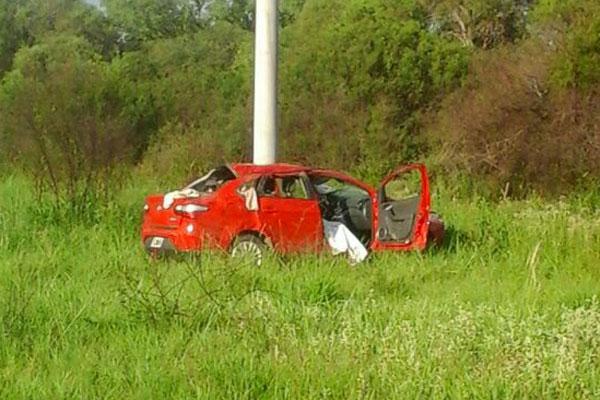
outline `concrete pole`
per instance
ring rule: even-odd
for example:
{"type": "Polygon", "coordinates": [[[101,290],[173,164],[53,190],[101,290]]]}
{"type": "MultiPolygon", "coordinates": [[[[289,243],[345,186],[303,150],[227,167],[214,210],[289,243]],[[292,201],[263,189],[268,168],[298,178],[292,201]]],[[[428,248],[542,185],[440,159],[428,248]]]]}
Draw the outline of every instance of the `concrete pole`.
{"type": "Polygon", "coordinates": [[[276,162],[277,137],[278,131],[277,101],[278,15],[277,0],[256,0],[255,52],[254,110],[254,138],[253,155],[254,163],[260,165],[268,165],[276,162]]]}

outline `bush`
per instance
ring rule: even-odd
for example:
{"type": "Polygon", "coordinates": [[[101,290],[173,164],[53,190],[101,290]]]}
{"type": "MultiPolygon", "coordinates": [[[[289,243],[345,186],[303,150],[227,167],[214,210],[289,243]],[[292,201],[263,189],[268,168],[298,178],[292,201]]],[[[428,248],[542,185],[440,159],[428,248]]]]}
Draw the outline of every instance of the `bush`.
{"type": "Polygon", "coordinates": [[[429,130],[441,146],[441,163],[451,170],[485,178],[496,191],[509,189],[507,194],[520,195],[533,190],[543,191],[549,193],[559,193],[574,187],[585,177],[600,177],[600,104],[593,99],[600,93],[600,86],[587,93],[554,87],[550,83],[551,66],[554,61],[550,52],[537,42],[531,42],[519,47],[509,47],[476,56],[471,66],[471,74],[465,86],[445,100],[437,123],[429,130]]]}
{"type": "Polygon", "coordinates": [[[194,180],[219,164],[223,164],[238,159],[240,154],[244,152],[242,138],[239,132],[243,129],[235,130],[245,122],[239,120],[234,129],[212,130],[204,126],[191,126],[187,127],[181,124],[167,124],[159,131],[149,148],[139,169],[143,176],[159,178],[160,182],[165,185],[182,184],[194,180]]]}
{"type": "Polygon", "coordinates": [[[561,86],[566,87],[589,89],[600,82],[600,3],[594,0],[542,0],[534,11],[534,19],[537,23],[535,28],[541,36],[555,47],[559,54],[553,66],[553,80],[561,86]]]}
{"type": "Polygon", "coordinates": [[[293,25],[282,32],[282,62],[281,69],[282,137],[283,155],[285,159],[340,168],[356,170],[362,174],[380,174],[397,164],[420,157],[424,149],[420,134],[419,112],[429,107],[460,83],[465,73],[469,52],[458,43],[444,39],[426,29],[427,19],[423,9],[414,1],[391,2],[381,1],[342,1],[326,2],[316,0],[307,2],[293,25]]]}
{"type": "Polygon", "coordinates": [[[4,117],[0,122],[0,130],[12,150],[13,158],[27,169],[34,176],[40,190],[50,189],[57,200],[64,198],[70,201],[85,201],[97,197],[97,193],[104,189],[108,192],[108,182],[121,164],[134,161],[137,149],[144,138],[135,135],[135,123],[122,112],[124,105],[119,93],[121,84],[118,78],[111,73],[109,65],[100,58],[86,41],[77,37],[60,35],[51,37],[39,45],[23,49],[16,56],[14,69],[5,77],[0,88],[0,112],[4,117]]]}

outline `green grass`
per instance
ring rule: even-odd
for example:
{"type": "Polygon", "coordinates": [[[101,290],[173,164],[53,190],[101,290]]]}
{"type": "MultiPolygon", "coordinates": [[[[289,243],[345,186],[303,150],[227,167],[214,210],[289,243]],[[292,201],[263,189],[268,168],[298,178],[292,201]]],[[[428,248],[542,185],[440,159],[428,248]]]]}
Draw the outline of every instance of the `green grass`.
{"type": "Polygon", "coordinates": [[[550,203],[535,200],[494,204],[481,199],[458,200],[447,190],[434,199],[451,228],[447,247],[422,254],[382,254],[357,267],[350,267],[341,259],[326,256],[272,260],[259,270],[234,264],[227,257],[217,254],[154,262],[147,259],[139,245],[138,226],[142,199],[149,185],[124,189],[111,205],[98,208],[95,224],[82,219],[68,223],[56,218],[62,214],[36,201],[23,178],[5,178],[0,187],[0,398],[44,399],[81,398],[141,399],[154,398],[370,398],[599,398],[600,387],[600,214],[586,198],[550,203]]]}

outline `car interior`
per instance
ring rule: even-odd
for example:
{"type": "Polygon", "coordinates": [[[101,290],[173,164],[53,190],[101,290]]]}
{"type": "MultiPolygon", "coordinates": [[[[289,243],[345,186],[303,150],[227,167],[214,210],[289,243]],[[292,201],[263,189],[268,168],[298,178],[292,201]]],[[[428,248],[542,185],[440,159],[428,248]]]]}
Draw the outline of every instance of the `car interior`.
{"type": "Polygon", "coordinates": [[[325,220],[342,223],[367,247],[371,241],[372,233],[372,208],[371,199],[368,192],[361,188],[332,177],[322,176],[311,176],[310,180],[318,195],[322,215],[325,220]]]}
{"type": "Polygon", "coordinates": [[[197,191],[200,193],[210,193],[214,192],[219,189],[222,185],[229,181],[236,179],[236,175],[232,172],[230,168],[226,166],[222,166],[215,169],[211,170],[208,174],[203,177],[198,179],[187,186],[185,189],[192,189],[197,191]]]}
{"type": "Polygon", "coordinates": [[[265,176],[258,181],[257,188],[257,194],[262,197],[274,197],[274,196],[283,198],[304,199],[310,199],[311,197],[309,192],[307,189],[301,176],[294,175],[292,176],[265,176]]]}
{"type": "Polygon", "coordinates": [[[418,211],[421,200],[421,176],[419,171],[415,170],[401,175],[379,190],[379,238],[381,241],[409,243],[412,237],[415,226],[418,211]]]}

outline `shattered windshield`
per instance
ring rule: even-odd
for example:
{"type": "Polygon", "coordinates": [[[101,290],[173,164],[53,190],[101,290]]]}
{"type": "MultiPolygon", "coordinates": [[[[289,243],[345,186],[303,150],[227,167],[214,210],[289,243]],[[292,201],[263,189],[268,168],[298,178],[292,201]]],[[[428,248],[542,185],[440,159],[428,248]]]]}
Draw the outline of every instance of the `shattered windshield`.
{"type": "Polygon", "coordinates": [[[196,191],[200,193],[210,193],[214,192],[220,188],[223,184],[236,178],[235,174],[226,166],[224,166],[211,170],[209,173],[186,186],[185,189],[191,189],[196,191]]]}

